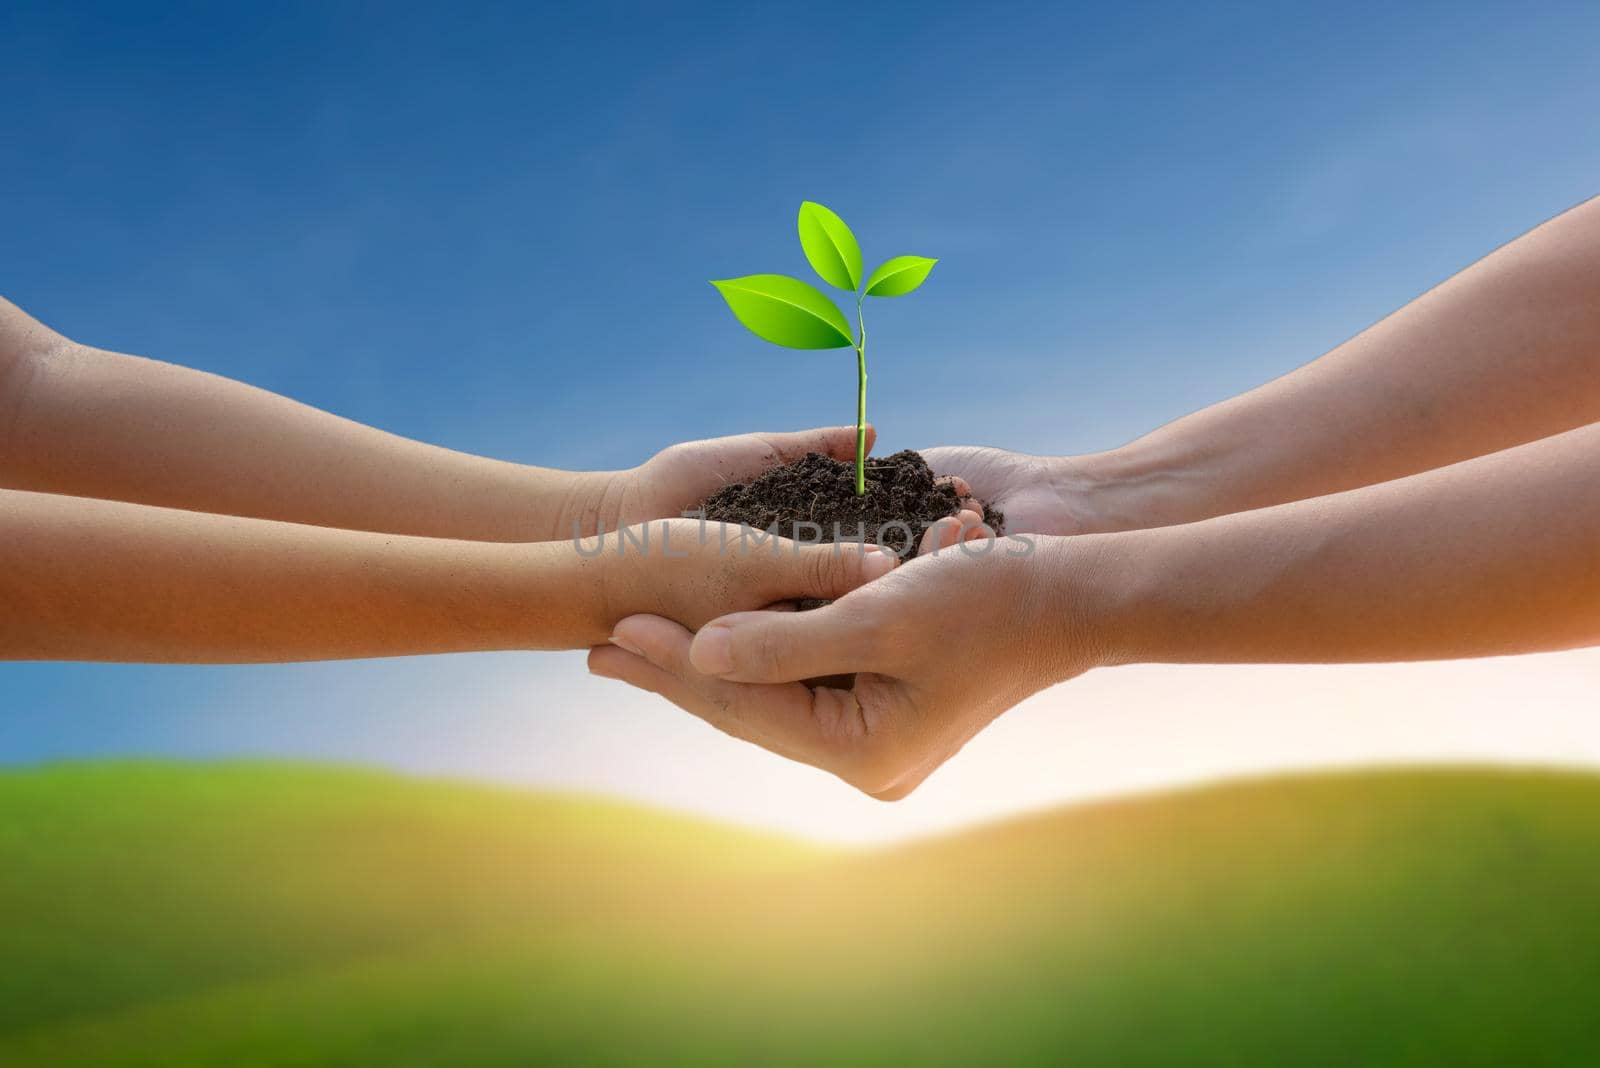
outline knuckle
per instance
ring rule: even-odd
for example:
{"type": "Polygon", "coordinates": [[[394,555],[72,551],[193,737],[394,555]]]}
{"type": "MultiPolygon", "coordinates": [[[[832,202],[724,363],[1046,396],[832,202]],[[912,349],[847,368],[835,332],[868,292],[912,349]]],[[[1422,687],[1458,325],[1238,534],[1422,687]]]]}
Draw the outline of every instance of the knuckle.
{"type": "Polygon", "coordinates": [[[834,764],[840,766],[847,766],[859,760],[865,751],[880,740],[868,728],[868,721],[856,692],[825,687],[816,689],[813,704],[817,738],[834,764]]]}
{"type": "Polygon", "coordinates": [[[769,674],[780,669],[789,656],[791,644],[785,632],[774,626],[765,626],[756,630],[750,651],[750,666],[762,674],[769,674]]]}
{"type": "Polygon", "coordinates": [[[823,764],[849,785],[879,800],[897,800],[909,794],[921,780],[922,752],[917,739],[896,728],[898,701],[870,675],[859,675],[853,691],[818,689],[815,704],[816,738],[823,764]]]}
{"type": "Polygon", "coordinates": [[[832,592],[840,578],[842,555],[827,548],[819,548],[804,550],[801,554],[803,580],[807,586],[807,592],[815,594],[824,594],[832,592]]]}
{"type": "Polygon", "coordinates": [[[854,785],[871,795],[887,800],[905,796],[911,791],[906,785],[921,765],[923,755],[915,720],[907,716],[904,698],[877,675],[858,676],[856,692],[860,702],[856,705],[862,744],[858,744],[853,755],[854,785]]]}

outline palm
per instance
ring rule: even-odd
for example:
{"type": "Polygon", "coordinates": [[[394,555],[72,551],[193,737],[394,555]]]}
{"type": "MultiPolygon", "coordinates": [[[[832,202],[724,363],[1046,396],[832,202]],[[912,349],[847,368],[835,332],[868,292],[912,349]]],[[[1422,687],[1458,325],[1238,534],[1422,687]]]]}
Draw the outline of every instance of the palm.
{"type": "Polygon", "coordinates": [[[1044,458],[990,447],[970,446],[950,446],[923,450],[922,454],[937,475],[959,477],[968,483],[974,496],[1004,513],[1006,533],[1057,534],[1084,533],[1086,509],[1060,483],[1057,473],[1044,458]]]}
{"type": "Polygon", "coordinates": [[[675,517],[698,506],[707,496],[726,485],[751,479],[771,468],[799,458],[812,451],[842,459],[854,459],[855,428],[845,427],[782,433],[751,433],[684,443],[663,450],[625,476],[613,507],[604,510],[614,526],[675,517]]]}
{"type": "Polygon", "coordinates": [[[645,464],[637,481],[636,510],[641,512],[631,520],[639,520],[679,515],[682,511],[694,508],[709,495],[725,485],[749,479],[786,459],[770,440],[758,434],[745,435],[685,443],[662,451],[645,464]]]}

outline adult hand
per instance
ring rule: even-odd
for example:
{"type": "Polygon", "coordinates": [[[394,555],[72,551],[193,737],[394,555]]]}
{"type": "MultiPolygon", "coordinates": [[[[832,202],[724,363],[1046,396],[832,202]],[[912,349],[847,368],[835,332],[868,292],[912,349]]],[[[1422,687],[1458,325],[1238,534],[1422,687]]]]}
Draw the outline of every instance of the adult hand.
{"type": "Polygon", "coordinates": [[[1045,457],[980,446],[948,446],[921,450],[936,475],[960,478],[969,486],[972,495],[1004,513],[1006,533],[1062,535],[1094,532],[1122,528],[1125,524],[1113,518],[1104,495],[1096,491],[1095,457],[1045,457]]]}
{"type": "Polygon", "coordinates": [[[1035,691],[1095,667],[1095,655],[1062,605],[1072,601],[1054,594],[1066,540],[1033,538],[1031,551],[1018,539],[985,540],[951,546],[954,528],[977,517],[967,513],[931,529],[927,537],[946,547],[923,555],[824,607],[808,612],[743,612],[714,620],[697,633],[659,616],[636,616],[619,621],[610,646],[590,651],[590,671],[660,694],[721,730],[793,759],[826,769],[877,799],[903,798],[998,715],[1035,691]],[[800,679],[856,672],[853,689],[809,688],[800,679]]]}
{"type": "MultiPolygon", "coordinates": [[[[816,452],[841,460],[855,461],[856,427],[849,426],[780,433],[751,433],[677,444],[663,450],[636,468],[599,477],[563,529],[570,538],[575,518],[584,536],[654,519],[677,518],[726,484],[750,480],[766,470],[816,452]]],[[[876,431],[867,427],[867,449],[872,449],[876,431]]]]}

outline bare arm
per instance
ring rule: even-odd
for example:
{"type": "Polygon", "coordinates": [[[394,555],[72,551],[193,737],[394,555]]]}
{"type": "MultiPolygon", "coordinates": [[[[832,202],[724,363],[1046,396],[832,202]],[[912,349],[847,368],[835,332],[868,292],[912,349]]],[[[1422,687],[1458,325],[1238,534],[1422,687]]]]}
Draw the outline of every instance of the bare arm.
{"type": "Polygon", "coordinates": [[[605,640],[615,620],[632,611],[660,612],[696,626],[734,601],[751,608],[790,598],[836,596],[892,565],[892,557],[821,547],[740,553],[712,539],[701,545],[698,524],[684,520],[651,524],[645,545],[612,537],[587,543],[498,544],[358,532],[48,494],[0,490],[0,659],[103,660],[154,662],[231,662],[313,660],[464,651],[586,647],[605,640]]]}
{"type": "Polygon", "coordinates": [[[834,772],[878,797],[902,797],[995,717],[1033,692],[1098,666],[1139,662],[1325,662],[1470,657],[1564,649],[1600,643],[1600,424],[1383,484],[1184,525],[1120,533],[1041,539],[1030,556],[1003,542],[979,557],[958,549],[918,560],[824,608],[802,614],[741,613],[711,622],[696,635],[668,619],[624,619],[616,631],[639,655],[611,646],[591,652],[592,669],[657,692],[732,732],[834,772]],[[796,680],[858,671],[853,690],[809,689],[796,680]]]}
{"type": "Polygon", "coordinates": [[[1095,627],[1115,660],[1170,662],[1350,662],[1457,658],[1558,650],[1600,643],[1600,424],[1418,475],[1363,489],[1177,527],[1106,536],[1092,579],[1067,578],[1075,596],[1095,602],[1095,627]]]}
{"type": "Polygon", "coordinates": [[[854,429],[737,436],[677,446],[628,471],[575,473],[502,462],[405,439],[226,378],[159,361],[79,346],[0,299],[0,487],[114,500],[349,529],[485,541],[539,541],[574,537],[574,525],[584,533],[679,514],[725,483],[748,477],[776,462],[814,451],[853,457],[854,429]]]}
{"type": "Polygon", "coordinates": [[[1346,490],[1432,469],[1600,421],[1600,204],[1597,197],[1504,246],[1323,357],[1264,386],[1190,415],[1112,452],[1072,458],[1037,458],[991,450],[931,449],[930,460],[941,473],[963,475],[976,493],[1018,516],[1022,527],[1048,533],[1093,532],[1175,524],[1346,490]]]}

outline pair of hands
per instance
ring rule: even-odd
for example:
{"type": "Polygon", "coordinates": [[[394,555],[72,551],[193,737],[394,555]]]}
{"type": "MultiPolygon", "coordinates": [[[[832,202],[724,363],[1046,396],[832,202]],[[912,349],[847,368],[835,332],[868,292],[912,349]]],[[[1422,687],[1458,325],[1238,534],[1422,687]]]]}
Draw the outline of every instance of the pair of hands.
{"type": "MultiPolygon", "coordinates": [[[[688,519],[649,524],[685,555],[663,581],[659,543],[634,555],[622,585],[656,598],[656,608],[630,612],[638,597],[607,597],[618,619],[609,644],[590,650],[590,672],[655,692],[726,733],[828,771],[884,801],[902,798],[1002,712],[1037,690],[1090,668],[1090,657],[1063,656],[1066,619],[1058,607],[1066,533],[1076,532],[1091,509],[1064,462],[985,448],[940,448],[923,453],[938,474],[952,479],[961,494],[987,500],[1007,514],[1007,531],[1029,539],[985,540],[978,512],[966,510],[929,530],[917,558],[900,564],[892,555],[850,545],[722,547],[720,529],[688,519]],[[827,598],[834,603],[802,614],[774,603],[800,597],[827,598]],[[806,685],[802,680],[855,673],[850,690],[806,685]]],[[[811,450],[853,459],[853,427],[784,435],[749,435],[674,446],[627,475],[606,518],[623,524],[681,511],[728,481],[742,480],[811,450]]]]}
{"type": "MultiPolygon", "coordinates": [[[[645,463],[611,480],[567,525],[576,520],[586,533],[593,533],[597,522],[605,529],[677,516],[729,482],[749,480],[772,467],[817,452],[848,462],[855,459],[855,427],[840,427],[779,434],[746,434],[680,444],[665,449],[645,463]]],[[[995,448],[962,446],[927,449],[921,452],[936,474],[953,480],[959,488],[1005,512],[1009,532],[1054,535],[1085,533],[1091,528],[1089,478],[1074,458],[1039,457],[995,448]]],[[[867,449],[875,444],[875,429],[867,427],[867,449]]]]}

